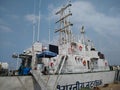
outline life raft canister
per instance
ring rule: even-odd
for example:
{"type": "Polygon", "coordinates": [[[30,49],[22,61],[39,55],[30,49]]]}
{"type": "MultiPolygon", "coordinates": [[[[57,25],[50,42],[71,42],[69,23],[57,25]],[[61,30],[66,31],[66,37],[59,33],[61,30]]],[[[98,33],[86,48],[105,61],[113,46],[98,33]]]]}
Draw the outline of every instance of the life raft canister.
{"type": "Polygon", "coordinates": [[[82,46],[80,44],[79,49],[81,52],[82,50],[82,46]]]}
{"type": "Polygon", "coordinates": [[[84,59],[83,64],[85,67],[86,65],[86,61],[84,59]]]}

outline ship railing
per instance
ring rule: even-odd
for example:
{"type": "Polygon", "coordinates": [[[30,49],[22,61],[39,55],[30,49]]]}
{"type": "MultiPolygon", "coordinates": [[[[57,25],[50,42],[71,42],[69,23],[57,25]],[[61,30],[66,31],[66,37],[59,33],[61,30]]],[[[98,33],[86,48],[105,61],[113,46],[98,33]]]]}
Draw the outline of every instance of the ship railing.
{"type": "Polygon", "coordinates": [[[62,73],[73,73],[80,72],[84,72],[91,71],[84,66],[80,66],[76,65],[72,66],[74,65],[68,65],[63,68],[62,73]]]}
{"type": "Polygon", "coordinates": [[[93,68],[89,68],[89,70],[87,66],[83,66],[73,65],[75,66],[71,65],[68,65],[64,67],[62,71],[62,73],[65,73],[70,72],[68,73],[77,72],[88,72],[101,71],[105,71],[109,70],[109,66],[105,67],[107,66],[98,66],[100,67],[97,66],[93,68]]]}
{"type": "Polygon", "coordinates": [[[84,54],[89,57],[92,57],[99,58],[98,55],[98,51],[86,51],[84,54]]]}
{"type": "Polygon", "coordinates": [[[68,56],[64,55],[60,57],[59,62],[55,65],[59,65],[56,67],[56,71],[55,72],[59,74],[60,74],[63,68],[65,60],[68,58],[66,57],[68,56]]]}
{"type": "Polygon", "coordinates": [[[103,71],[110,70],[109,67],[110,66],[95,66],[97,67],[93,67],[93,71],[103,71]]]}
{"type": "Polygon", "coordinates": [[[64,56],[62,60],[61,66],[60,66],[58,74],[59,73],[60,74],[62,69],[67,56],[64,56]]]}

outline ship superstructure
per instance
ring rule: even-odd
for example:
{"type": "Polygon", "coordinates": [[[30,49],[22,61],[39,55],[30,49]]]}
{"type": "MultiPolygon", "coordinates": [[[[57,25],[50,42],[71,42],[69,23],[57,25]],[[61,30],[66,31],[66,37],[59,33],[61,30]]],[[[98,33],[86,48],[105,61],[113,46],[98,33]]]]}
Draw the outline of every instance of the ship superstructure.
{"type": "Polygon", "coordinates": [[[81,31],[81,37],[77,39],[75,38],[73,33],[72,32],[71,26],[73,26],[74,25],[70,22],[69,17],[73,15],[72,14],[70,10],[71,4],[68,4],[62,8],[55,14],[60,16],[60,19],[55,23],[60,25],[59,29],[57,29],[56,28],[55,33],[59,33],[59,42],[58,46],[59,50],[59,53],[56,58],[55,56],[53,59],[54,59],[54,69],[55,67],[54,73],[72,73],[87,72],[100,71],[104,71],[109,70],[108,62],[107,61],[102,53],[96,50],[92,41],[86,38],[85,37],[85,33],[84,26],[82,26],[81,31]]]}

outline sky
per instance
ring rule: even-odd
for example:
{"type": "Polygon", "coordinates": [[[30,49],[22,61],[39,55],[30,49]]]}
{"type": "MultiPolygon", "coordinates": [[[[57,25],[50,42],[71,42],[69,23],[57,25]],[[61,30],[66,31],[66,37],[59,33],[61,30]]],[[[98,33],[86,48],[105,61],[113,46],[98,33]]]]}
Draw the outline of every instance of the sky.
{"type": "MultiPolygon", "coordinates": [[[[39,13],[40,11],[40,15],[39,34],[39,41],[43,43],[48,43],[49,41],[49,29],[50,31],[50,40],[53,41],[56,39],[58,34],[53,33],[55,32],[56,26],[55,22],[58,18],[55,15],[56,11],[62,6],[66,4],[68,0],[0,0],[0,62],[7,62],[11,65],[15,66],[16,62],[17,61],[12,58],[12,54],[15,53],[19,54],[23,52],[23,51],[31,46],[33,42],[33,25],[34,27],[35,25],[35,37],[34,41],[37,41],[37,34],[39,18],[39,13]],[[33,24],[33,20],[34,22],[34,26],[33,24]]],[[[72,30],[74,34],[78,34],[81,27],[84,25],[87,37],[89,37],[94,43],[96,48],[100,51],[105,54],[105,56],[108,61],[110,65],[120,65],[120,27],[120,4],[119,6],[120,0],[72,0],[71,2],[72,4],[71,11],[73,15],[70,19],[73,24],[72,30]]]]}

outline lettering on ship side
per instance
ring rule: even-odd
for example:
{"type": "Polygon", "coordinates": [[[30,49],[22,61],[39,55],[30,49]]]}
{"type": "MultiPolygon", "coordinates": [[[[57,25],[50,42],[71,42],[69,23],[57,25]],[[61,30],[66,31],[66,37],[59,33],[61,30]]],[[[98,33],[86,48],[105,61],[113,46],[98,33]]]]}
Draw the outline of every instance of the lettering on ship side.
{"type": "Polygon", "coordinates": [[[87,87],[91,88],[102,85],[102,80],[94,80],[96,81],[83,82],[82,83],[78,81],[77,80],[75,84],[63,85],[57,85],[57,90],[81,90],[79,89],[87,87]]]}

